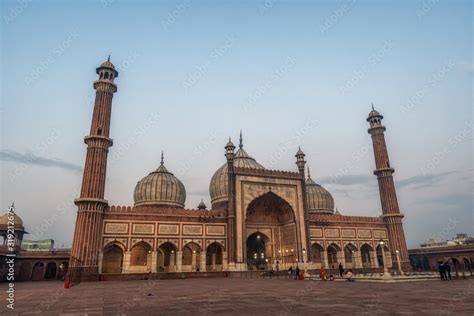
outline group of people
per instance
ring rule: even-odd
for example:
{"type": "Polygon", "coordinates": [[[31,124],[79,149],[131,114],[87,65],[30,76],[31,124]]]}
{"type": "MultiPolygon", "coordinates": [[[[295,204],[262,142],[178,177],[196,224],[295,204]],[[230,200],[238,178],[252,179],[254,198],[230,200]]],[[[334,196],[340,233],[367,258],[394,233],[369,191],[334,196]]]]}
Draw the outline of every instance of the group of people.
{"type": "Polygon", "coordinates": [[[298,280],[300,277],[300,270],[298,266],[294,269],[293,268],[291,265],[290,268],[288,270],[288,274],[290,279],[298,280]]]}
{"type": "Polygon", "coordinates": [[[445,281],[450,280],[452,279],[451,274],[451,267],[449,263],[450,262],[445,262],[439,261],[438,264],[438,272],[440,273],[440,277],[441,281],[445,281]]]}
{"type": "MultiPolygon", "coordinates": [[[[331,273],[328,277],[326,274],[326,270],[323,264],[320,269],[320,276],[321,280],[326,281],[326,280],[333,281],[335,280],[335,276],[332,274],[331,273]]],[[[347,278],[348,283],[349,282],[354,282],[353,276],[353,272],[350,270],[345,274],[347,278]]],[[[345,271],[343,266],[342,263],[339,263],[339,274],[342,279],[344,277],[344,273],[345,271]]]]}

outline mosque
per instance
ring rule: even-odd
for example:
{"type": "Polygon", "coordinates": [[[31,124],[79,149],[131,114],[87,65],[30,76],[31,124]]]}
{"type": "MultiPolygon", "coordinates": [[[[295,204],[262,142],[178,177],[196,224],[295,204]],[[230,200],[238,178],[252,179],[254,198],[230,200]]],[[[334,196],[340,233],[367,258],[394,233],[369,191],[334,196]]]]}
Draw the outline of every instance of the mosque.
{"type": "Polygon", "coordinates": [[[116,78],[120,75],[109,59],[96,69],[98,78],[93,84],[96,94],[90,133],[84,139],[87,149],[81,192],[75,203],[78,208],[69,266],[71,274],[81,275],[81,280],[95,280],[108,275],[129,276],[158,273],[207,273],[215,271],[282,270],[295,265],[310,271],[321,267],[336,268],[340,263],[347,269],[379,269],[383,267],[397,271],[410,269],[407,247],[392,174],[394,170],[390,163],[384,135],[386,129],[382,122],[383,116],[373,108],[368,117],[368,132],[372,138],[376,165],[374,173],[378,181],[381,205],[380,217],[342,215],[334,210],[334,199],[326,189],[312,179],[306,168],[305,153],[299,148],[295,154],[295,171],[268,170],[246,151],[241,136],[237,148],[230,139],[223,147],[224,160],[210,180],[209,191],[211,199],[210,209],[202,202],[194,209],[185,209],[186,187],[166,166],[163,157],[158,167],[138,181],[133,192],[134,204],[129,206],[110,205],[104,196],[108,150],[114,144],[110,136],[110,126],[113,94],[117,92],[116,78]]]}

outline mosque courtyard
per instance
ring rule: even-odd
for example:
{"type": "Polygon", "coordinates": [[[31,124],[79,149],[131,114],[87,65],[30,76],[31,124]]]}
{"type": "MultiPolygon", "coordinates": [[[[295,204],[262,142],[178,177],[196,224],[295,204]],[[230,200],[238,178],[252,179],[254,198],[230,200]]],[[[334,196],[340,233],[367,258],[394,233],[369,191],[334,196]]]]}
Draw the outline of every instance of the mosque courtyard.
{"type": "MultiPolygon", "coordinates": [[[[15,310],[7,313],[15,315],[30,315],[34,314],[53,315],[282,315],[339,315],[343,314],[362,315],[421,315],[474,315],[474,279],[456,280],[450,282],[426,281],[393,283],[297,281],[269,279],[229,278],[214,278],[210,279],[191,279],[127,281],[116,281],[84,283],[65,290],[62,282],[33,282],[17,283],[15,289],[15,310]]],[[[4,303],[0,315],[7,311],[4,303]]]]}

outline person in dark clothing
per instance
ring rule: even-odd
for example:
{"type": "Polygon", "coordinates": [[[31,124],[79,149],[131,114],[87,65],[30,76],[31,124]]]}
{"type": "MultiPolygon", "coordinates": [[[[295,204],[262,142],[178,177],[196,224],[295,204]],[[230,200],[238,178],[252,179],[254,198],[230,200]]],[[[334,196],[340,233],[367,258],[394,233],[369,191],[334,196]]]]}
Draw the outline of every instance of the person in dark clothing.
{"type": "Polygon", "coordinates": [[[291,279],[293,275],[293,268],[291,265],[290,268],[288,270],[289,279],[291,279]]]}
{"type": "Polygon", "coordinates": [[[295,275],[295,280],[298,280],[300,271],[298,266],[297,268],[296,266],[295,275]]]}
{"type": "Polygon", "coordinates": [[[440,280],[442,281],[446,280],[446,268],[444,264],[440,261],[439,263],[438,261],[438,271],[440,274],[440,280]]]}
{"type": "Polygon", "coordinates": [[[451,273],[451,268],[449,262],[447,262],[443,265],[445,265],[447,277],[445,275],[446,280],[452,280],[451,273]]]}
{"type": "Polygon", "coordinates": [[[339,263],[339,269],[340,277],[342,278],[343,277],[344,269],[342,263],[339,263]]]}

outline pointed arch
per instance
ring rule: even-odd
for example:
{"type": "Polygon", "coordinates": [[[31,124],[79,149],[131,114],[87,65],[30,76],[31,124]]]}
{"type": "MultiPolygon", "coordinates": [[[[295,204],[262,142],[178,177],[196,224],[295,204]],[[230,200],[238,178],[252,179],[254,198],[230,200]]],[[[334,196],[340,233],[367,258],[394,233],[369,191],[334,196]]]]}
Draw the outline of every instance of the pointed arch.
{"type": "Polygon", "coordinates": [[[147,266],[148,264],[148,258],[152,248],[149,243],[148,243],[144,241],[140,241],[132,246],[131,250],[130,259],[130,265],[133,266],[147,266]]]}
{"type": "Polygon", "coordinates": [[[167,241],[160,244],[158,248],[157,257],[157,268],[158,272],[167,272],[174,271],[176,266],[176,258],[177,248],[175,244],[171,242],[167,241]]]}
{"type": "Polygon", "coordinates": [[[361,253],[361,257],[362,265],[364,268],[370,268],[372,264],[371,254],[373,253],[373,248],[369,244],[365,243],[361,245],[360,249],[361,253]]]}
{"type": "Polygon", "coordinates": [[[192,241],[187,243],[183,246],[182,255],[182,265],[187,267],[183,269],[185,269],[189,271],[198,271],[200,268],[201,256],[201,252],[202,250],[200,245],[195,242],[192,241]]]}
{"type": "Polygon", "coordinates": [[[108,244],[107,245],[103,253],[102,266],[102,273],[122,273],[123,262],[124,248],[122,244],[118,242],[113,242],[108,244]]]}
{"type": "Polygon", "coordinates": [[[208,245],[206,249],[206,271],[218,271],[222,270],[223,266],[223,253],[224,249],[221,243],[216,241],[208,245]]]}
{"type": "Polygon", "coordinates": [[[354,268],[355,266],[355,253],[357,252],[357,248],[354,244],[350,243],[348,243],[344,248],[344,256],[346,267],[350,268],[354,268]]]}
{"type": "Polygon", "coordinates": [[[330,243],[332,244],[328,245],[327,250],[328,262],[329,268],[336,268],[336,267],[338,264],[338,252],[342,251],[341,250],[340,247],[336,244],[334,243],[330,243]]]}
{"type": "Polygon", "coordinates": [[[318,243],[313,243],[311,246],[311,261],[316,264],[323,264],[323,256],[324,248],[318,243]]]}

